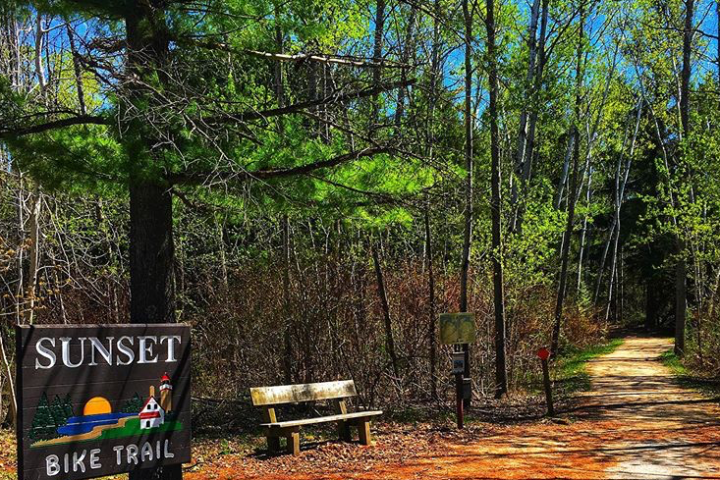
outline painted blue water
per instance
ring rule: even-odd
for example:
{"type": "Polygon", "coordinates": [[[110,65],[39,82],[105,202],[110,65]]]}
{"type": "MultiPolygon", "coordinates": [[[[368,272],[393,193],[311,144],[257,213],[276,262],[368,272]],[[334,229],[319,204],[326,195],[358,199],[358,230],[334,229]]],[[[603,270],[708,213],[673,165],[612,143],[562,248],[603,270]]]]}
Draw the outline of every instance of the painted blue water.
{"type": "Polygon", "coordinates": [[[109,413],[107,414],[100,414],[84,416],[77,416],[69,418],[65,425],[57,429],[58,433],[62,435],[75,435],[87,433],[93,430],[95,427],[105,425],[111,425],[117,423],[120,419],[138,415],[135,413],[109,413]]]}

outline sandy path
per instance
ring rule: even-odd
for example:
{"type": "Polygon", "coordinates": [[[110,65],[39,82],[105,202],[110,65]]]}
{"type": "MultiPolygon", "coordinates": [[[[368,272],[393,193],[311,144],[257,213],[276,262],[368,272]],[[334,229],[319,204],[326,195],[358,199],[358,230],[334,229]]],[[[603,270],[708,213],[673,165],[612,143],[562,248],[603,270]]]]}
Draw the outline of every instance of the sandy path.
{"type": "Polygon", "coordinates": [[[652,338],[629,338],[615,352],[590,362],[588,370],[592,377],[593,390],[584,396],[584,406],[577,412],[590,420],[614,420],[617,427],[606,434],[606,444],[598,451],[598,455],[610,457],[614,465],[608,469],[607,479],[653,479],[657,480],[703,478],[720,478],[720,409],[716,401],[711,401],[700,394],[678,386],[669,370],[659,361],[659,357],[672,347],[672,340],[652,338]]]}

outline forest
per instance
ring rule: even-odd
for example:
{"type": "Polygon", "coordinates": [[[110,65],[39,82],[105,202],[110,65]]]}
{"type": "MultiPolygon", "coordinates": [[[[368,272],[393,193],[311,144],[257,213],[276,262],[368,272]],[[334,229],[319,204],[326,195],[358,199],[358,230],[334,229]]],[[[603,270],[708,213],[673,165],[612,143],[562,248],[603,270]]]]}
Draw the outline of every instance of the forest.
{"type": "Polygon", "coordinates": [[[248,388],[353,379],[362,405],[391,412],[454,412],[453,347],[439,343],[439,314],[471,311],[475,316],[477,340],[466,348],[465,376],[472,378],[472,406],[479,417],[521,407],[541,388],[538,348],[549,348],[554,376],[563,357],[602,345],[620,332],[652,332],[674,338],[668,347],[678,369],[710,379],[720,374],[720,87],[719,0],[1,0],[0,13],[0,423],[11,428],[17,414],[13,325],[184,323],[192,326],[193,428],[196,432],[240,431],[256,423],[248,388]]]}

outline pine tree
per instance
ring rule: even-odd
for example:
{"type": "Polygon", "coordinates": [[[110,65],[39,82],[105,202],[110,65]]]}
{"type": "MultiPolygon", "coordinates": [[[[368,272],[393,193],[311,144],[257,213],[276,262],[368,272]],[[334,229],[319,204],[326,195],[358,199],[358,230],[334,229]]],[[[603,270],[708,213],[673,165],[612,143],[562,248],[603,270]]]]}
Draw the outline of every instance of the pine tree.
{"type": "Polygon", "coordinates": [[[121,409],[121,413],[136,413],[140,411],[143,405],[143,401],[137,392],[133,398],[125,402],[121,409]]]}
{"type": "Polygon", "coordinates": [[[57,428],[58,427],[46,394],[44,392],[36,409],[29,435],[30,439],[33,441],[50,439],[58,437],[57,428]]]}

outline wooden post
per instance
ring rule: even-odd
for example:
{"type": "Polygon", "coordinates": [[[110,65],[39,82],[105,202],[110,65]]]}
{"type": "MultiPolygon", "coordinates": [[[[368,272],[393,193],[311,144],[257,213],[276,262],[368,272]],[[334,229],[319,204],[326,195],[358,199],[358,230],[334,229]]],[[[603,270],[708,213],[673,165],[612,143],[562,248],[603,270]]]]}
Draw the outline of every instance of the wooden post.
{"type": "MultiPolygon", "coordinates": [[[[350,426],[347,421],[342,420],[338,422],[338,432],[339,440],[342,441],[351,442],[351,437],[350,426]]],[[[345,400],[341,399],[335,401],[336,411],[339,414],[347,414],[347,406],[345,400]]]]}
{"type": "Polygon", "coordinates": [[[464,397],[464,378],[466,363],[465,365],[466,352],[460,347],[456,345],[452,360],[453,360],[453,374],[455,375],[456,391],[456,401],[457,421],[458,429],[462,429],[464,425],[464,409],[466,405],[464,397]]]}
{"type": "Polygon", "coordinates": [[[538,356],[541,360],[543,375],[543,381],[547,407],[547,415],[551,417],[555,415],[552,394],[552,390],[548,362],[550,355],[550,350],[543,348],[538,351],[538,356]]]}
{"type": "Polygon", "coordinates": [[[294,456],[298,456],[300,453],[300,446],[299,431],[294,430],[287,433],[287,453],[291,454],[294,456]]]}
{"type": "Polygon", "coordinates": [[[359,436],[360,443],[363,445],[368,446],[372,444],[370,429],[370,423],[368,420],[364,420],[358,424],[359,436]]]}
{"type": "Polygon", "coordinates": [[[463,373],[458,373],[460,374],[455,374],[456,386],[456,403],[457,421],[457,425],[458,429],[464,429],[464,412],[463,389],[463,373]]]}

